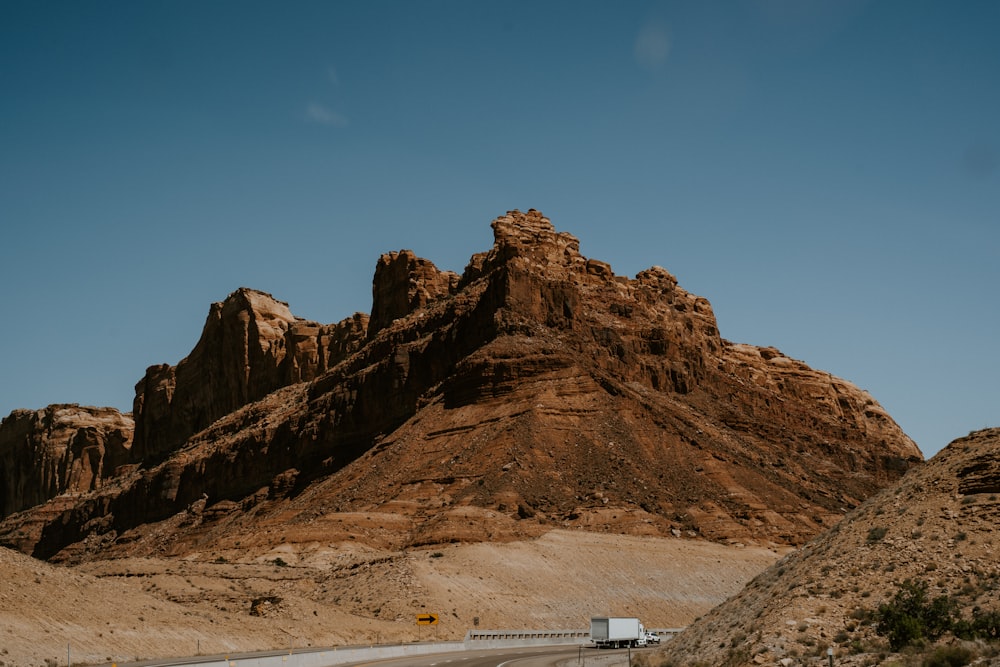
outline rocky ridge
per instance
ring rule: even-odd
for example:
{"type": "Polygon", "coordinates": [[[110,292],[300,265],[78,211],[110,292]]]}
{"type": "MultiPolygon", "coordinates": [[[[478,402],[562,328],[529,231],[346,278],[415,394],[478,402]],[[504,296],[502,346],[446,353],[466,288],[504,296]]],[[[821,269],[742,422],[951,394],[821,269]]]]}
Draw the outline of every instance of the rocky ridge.
{"type": "MultiPolygon", "coordinates": [[[[391,538],[398,543],[496,539],[539,533],[552,524],[663,535],[686,534],[733,542],[800,544],[921,459],[918,449],[865,391],[770,349],[733,344],[721,338],[708,300],[685,292],[665,269],[654,267],[631,279],[615,275],[607,264],[581,256],[577,238],[556,230],[540,212],[513,212],[494,220],[494,248],[473,257],[461,278],[405,251],[380,258],[373,283],[375,317],[366,323],[360,315],[329,328],[296,320],[283,302],[244,288],[212,307],[202,337],[189,356],[175,367],[154,366],[137,386],[133,456],[142,466],[90,498],[67,504],[64,500],[4,523],[0,540],[42,557],[72,550],[134,549],[137,539],[124,534],[206,503],[237,503],[234,523],[280,513],[307,487],[314,506],[300,509],[302,518],[366,509],[402,508],[408,529],[391,538]]],[[[183,543],[189,530],[179,530],[173,538],[183,543]]]]}

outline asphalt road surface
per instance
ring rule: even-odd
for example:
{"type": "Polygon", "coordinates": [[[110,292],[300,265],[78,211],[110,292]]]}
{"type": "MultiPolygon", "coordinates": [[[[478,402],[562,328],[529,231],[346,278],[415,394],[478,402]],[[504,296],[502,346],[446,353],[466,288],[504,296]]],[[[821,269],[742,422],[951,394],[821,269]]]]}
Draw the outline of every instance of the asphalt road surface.
{"type": "Polygon", "coordinates": [[[414,656],[369,662],[349,663],[340,667],[541,667],[556,667],[561,664],[565,667],[587,667],[591,665],[605,667],[627,667],[628,657],[628,650],[599,650],[590,648],[556,646],[513,649],[484,650],[414,656]]]}

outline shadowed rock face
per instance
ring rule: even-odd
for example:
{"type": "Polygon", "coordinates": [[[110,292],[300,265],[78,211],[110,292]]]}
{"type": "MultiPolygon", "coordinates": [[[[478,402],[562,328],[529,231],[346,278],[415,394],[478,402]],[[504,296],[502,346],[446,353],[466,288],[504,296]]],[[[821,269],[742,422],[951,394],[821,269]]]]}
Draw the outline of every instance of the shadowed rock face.
{"type": "Polygon", "coordinates": [[[509,213],[493,221],[493,249],[473,256],[461,278],[405,251],[383,255],[375,270],[372,320],[358,315],[329,328],[295,319],[284,304],[260,292],[242,289],[213,307],[198,345],[177,367],[152,367],[137,387],[134,459],[145,464],[129,478],[82,501],[21,515],[0,525],[0,541],[44,557],[143,552],[145,526],[155,521],[176,521],[168,538],[161,529],[156,546],[181,553],[207,534],[270,534],[294,541],[296,529],[326,516],[376,511],[401,516],[406,529],[368,534],[358,527],[355,537],[396,545],[507,538],[536,533],[551,525],[642,534],[696,535],[722,541],[800,544],[922,459],[916,446],[866,392],[771,349],[734,344],[721,338],[709,301],[684,291],[670,272],[655,266],[632,279],[615,275],[608,264],[581,256],[578,242],[535,211],[509,213]]]}

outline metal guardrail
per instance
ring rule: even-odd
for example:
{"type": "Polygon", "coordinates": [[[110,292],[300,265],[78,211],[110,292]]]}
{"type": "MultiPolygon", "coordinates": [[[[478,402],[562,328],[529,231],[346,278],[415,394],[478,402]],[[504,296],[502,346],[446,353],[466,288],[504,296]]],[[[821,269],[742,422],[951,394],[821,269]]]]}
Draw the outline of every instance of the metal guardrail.
{"type": "Polygon", "coordinates": [[[556,639],[580,639],[589,640],[589,630],[468,630],[464,642],[469,643],[480,641],[511,640],[534,640],[541,639],[545,640],[556,639]]]}
{"type": "MultiPolygon", "coordinates": [[[[468,630],[463,643],[470,646],[474,645],[503,644],[508,647],[511,642],[534,644],[582,644],[590,642],[590,629],[550,630],[525,630],[500,629],[496,630],[468,630]]],[[[652,628],[647,630],[664,639],[670,639],[680,633],[684,628],[652,628]]]]}

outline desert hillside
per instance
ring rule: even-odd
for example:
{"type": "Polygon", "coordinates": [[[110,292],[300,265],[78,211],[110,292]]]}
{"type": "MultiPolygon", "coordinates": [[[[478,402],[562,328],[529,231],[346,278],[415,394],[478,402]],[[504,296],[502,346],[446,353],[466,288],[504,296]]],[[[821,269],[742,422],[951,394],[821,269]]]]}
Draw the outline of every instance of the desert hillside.
{"type": "Polygon", "coordinates": [[[825,665],[827,648],[834,649],[837,665],[922,664],[919,658],[908,659],[898,654],[933,654],[934,650],[967,650],[971,657],[986,660],[975,664],[999,664],[1000,646],[983,644],[983,640],[1000,640],[1000,534],[1000,429],[987,429],[954,441],[924,465],[849,514],[842,522],[753,579],[745,589],[698,621],[664,649],[668,665],[825,665]],[[953,620],[987,628],[978,641],[963,641],[963,626],[942,630],[937,638],[928,627],[915,640],[893,648],[890,634],[878,632],[878,607],[895,604],[902,589],[904,599],[919,599],[907,592],[906,582],[924,587],[927,607],[940,598],[953,604],[953,620]]]}
{"type": "Polygon", "coordinates": [[[5,665],[42,667],[49,660],[63,663],[69,642],[74,663],[232,652],[293,646],[322,646],[435,639],[460,640],[479,617],[479,628],[587,628],[591,614],[638,614],[650,627],[679,627],[739,590],[743,584],[779,557],[778,551],[756,547],[737,548],[701,541],[670,538],[643,538],[560,530],[528,541],[447,545],[402,551],[379,550],[348,543],[277,547],[266,553],[192,554],[182,559],[147,558],[102,561],[75,567],[52,565],[0,548],[0,660],[5,665]],[[416,626],[415,615],[430,612],[441,615],[438,627],[416,626]]]}

